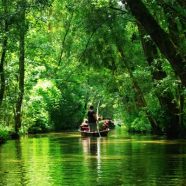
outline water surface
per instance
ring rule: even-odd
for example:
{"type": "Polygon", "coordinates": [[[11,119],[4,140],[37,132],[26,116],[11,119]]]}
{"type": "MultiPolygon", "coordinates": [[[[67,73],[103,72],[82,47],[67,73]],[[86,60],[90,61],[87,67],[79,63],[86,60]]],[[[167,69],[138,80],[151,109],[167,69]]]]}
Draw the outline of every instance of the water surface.
{"type": "Polygon", "coordinates": [[[98,185],[103,186],[121,186],[135,185],[142,186],[177,186],[186,185],[186,140],[168,140],[154,136],[130,135],[123,132],[122,128],[117,128],[109,133],[108,137],[94,138],[82,138],[78,132],[72,133],[64,133],[41,135],[24,137],[20,140],[12,140],[0,146],[0,186],[46,186],[64,186],[79,185],[94,186],[98,185]]]}

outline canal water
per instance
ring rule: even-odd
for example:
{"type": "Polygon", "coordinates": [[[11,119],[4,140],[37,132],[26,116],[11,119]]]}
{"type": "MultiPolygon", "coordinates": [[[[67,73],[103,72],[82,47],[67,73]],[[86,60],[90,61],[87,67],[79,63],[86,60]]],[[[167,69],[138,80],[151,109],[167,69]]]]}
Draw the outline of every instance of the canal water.
{"type": "Polygon", "coordinates": [[[186,185],[186,140],[167,140],[156,136],[146,135],[130,135],[124,132],[122,128],[116,128],[109,133],[108,137],[94,138],[82,138],[78,132],[59,133],[24,137],[20,140],[11,140],[0,146],[0,186],[85,186],[144,186],[181,186],[186,185]]]}

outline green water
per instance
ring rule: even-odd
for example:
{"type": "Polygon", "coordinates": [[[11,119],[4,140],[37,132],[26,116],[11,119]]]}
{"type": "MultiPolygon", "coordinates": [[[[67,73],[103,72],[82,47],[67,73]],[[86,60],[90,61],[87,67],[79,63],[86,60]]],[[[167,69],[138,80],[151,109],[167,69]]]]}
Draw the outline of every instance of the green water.
{"type": "Polygon", "coordinates": [[[31,137],[25,137],[18,141],[12,140],[0,146],[0,186],[53,186],[74,186],[78,185],[85,186],[94,186],[98,185],[103,186],[121,186],[135,185],[148,186],[167,186],[172,185],[177,186],[186,185],[186,140],[170,140],[160,139],[156,137],[152,136],[129,135],[124,133],[121,128],[109,132],[108,137],[96,138],[82,138],[78,133],[63,133],[33,136],[31,137]]]}

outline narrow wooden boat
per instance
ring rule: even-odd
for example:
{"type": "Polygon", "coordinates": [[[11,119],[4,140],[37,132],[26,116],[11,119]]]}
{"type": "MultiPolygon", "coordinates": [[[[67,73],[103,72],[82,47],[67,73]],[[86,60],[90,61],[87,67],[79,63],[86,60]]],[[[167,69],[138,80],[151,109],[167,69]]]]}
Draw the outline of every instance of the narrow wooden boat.
{"type": "Polygon", "coordinates": [[[80,130],[81,136],[84,137],[89,137],[87,136],[94,137],[106,137],[108,135],[109,129],[104,129],[106,130],[96,131],[92,132],[84,130],[80,130]]]}

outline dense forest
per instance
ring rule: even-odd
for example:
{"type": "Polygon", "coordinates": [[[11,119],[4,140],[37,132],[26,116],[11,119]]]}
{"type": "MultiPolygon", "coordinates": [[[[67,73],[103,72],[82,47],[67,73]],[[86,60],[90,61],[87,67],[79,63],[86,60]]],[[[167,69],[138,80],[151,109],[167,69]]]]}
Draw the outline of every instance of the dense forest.
{"type": "Polygon", "coordinates": [[[103,117],[112,119],[126,127],[127,131],[138,132],[151,132],[155,134],[165,134],[169,137],[184,137],[186,133],[186,105],[185,101],[186,93],[186,2],[182,0],[155,0],[151,1],[145,0],[79,0],[0,0],[0,7],[0,127],[0,136],[4,138],[9,135],[16,136],[29,133],[53,131],[72,130],[77,129],[82,121],[86,116],[87,109],[92,103],[96,108],[99,102],[99,112],[103,117]]]}

